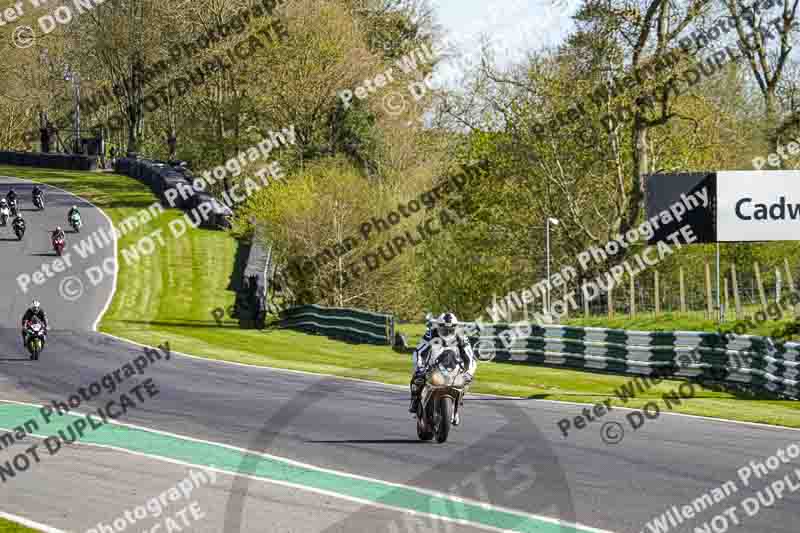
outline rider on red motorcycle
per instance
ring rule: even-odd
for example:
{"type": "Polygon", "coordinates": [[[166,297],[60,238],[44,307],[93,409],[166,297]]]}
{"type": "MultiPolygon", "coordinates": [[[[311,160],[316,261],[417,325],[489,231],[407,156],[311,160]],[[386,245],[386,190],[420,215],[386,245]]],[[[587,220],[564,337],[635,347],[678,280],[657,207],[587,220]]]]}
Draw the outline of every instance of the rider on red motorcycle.
{"type": "Polygon", "coordinates": [[[65,240],[66,236],[65,233],[61,227],[60,226],[56,228],[56,229],[52,234],[52,241],[54,242],[57,240],[65,240]]]}
{"type": "Polygon", "coordinates": [[[66,237],[65,232],[60,228],[62,227],[57,227],[52,236],[52,245],[54,249],[59,256],[63,253],[63,249],[65,245],[66,237]]]}

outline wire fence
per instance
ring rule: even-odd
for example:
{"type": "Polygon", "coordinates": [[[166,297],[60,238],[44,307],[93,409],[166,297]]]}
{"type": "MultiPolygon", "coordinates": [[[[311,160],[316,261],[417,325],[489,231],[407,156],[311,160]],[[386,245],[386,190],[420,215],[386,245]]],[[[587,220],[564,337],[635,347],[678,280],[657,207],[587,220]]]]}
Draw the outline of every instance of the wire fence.
{"type": "MultiPolygon", "coordinates": [[[[611,318],[675,315],[716,320],[721,306],[724,321],[743,318],[769,306],[773,302],[786,305],[790,293],[796,288],[795,280],[800,281],[800,270],[791,266],[788,260],[784,260],[779,264],[760,265],[756,263],[742,264],[724,263],[720,265],[719,282],[719,301],[717,297],[717,278],[715,265],[709,263],[695,267],[681,267],[668,271],[650,270],[631,277],[627,272],[618,282],[613,282],[610,291],[583,290],[574,284],[552,290],[551,301],[564,300],[566,294],[573,293],[576,306],[568,306],[567,317],[576,318],[606,317],[611,318]]],[[[545,308],[540,299],[514,312],[514,319],[524,320],[545,308]]]]}

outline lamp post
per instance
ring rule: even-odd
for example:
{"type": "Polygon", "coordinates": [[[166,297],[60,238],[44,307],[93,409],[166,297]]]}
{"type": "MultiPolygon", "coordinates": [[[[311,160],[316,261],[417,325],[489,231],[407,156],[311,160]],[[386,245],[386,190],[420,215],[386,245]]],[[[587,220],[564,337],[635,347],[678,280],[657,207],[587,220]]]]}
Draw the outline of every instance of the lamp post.
{"type": "Polygon", "coordinates": [[[547,270],[546,287],[547,292],[545,306],[546,304],[545,314],[550,313],[550,278],[551,274],[550,261],[550,224],[557,225],[559,224],[559,220],[551,217],[548,217],[546,221],[546,268],[547,270]]]}
{"type": "Polygon", "coordinates": [[[65,65],[64,80],[72,82],[75,101],[74,122],[74,140],[73,153],[81,153],[80,126],[80,108],[79,104],[80,96],[80,92],[79,77],[77,73],[72,71],[68,65],[65,65]]]}

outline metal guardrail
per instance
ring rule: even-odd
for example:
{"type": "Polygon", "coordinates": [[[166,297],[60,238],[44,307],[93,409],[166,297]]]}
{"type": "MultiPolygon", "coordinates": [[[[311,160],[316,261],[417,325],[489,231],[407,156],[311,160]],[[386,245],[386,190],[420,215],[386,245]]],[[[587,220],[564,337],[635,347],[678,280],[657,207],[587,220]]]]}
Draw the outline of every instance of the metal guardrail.
{"type": "Polygon", "coordinates": [[[70,170],[91,171],[96,169],[98,165],[98,157],[70,154],[8,151],[0,151],[0,164],[14,165],[19,166],[29,166],[70,170]]]}
{"type": "Polygon", "coordinates": [[[199,216],[201,227],[219,228],[230,227],[229,217],[233,214],[230,209],[206,192],[199,192],[193,188],[193,183],[196,177],[187,167],[177,162],[167,162],[129,157],[116,158],[114,169],[116,173],[123,174],[138,180],[147,185],[158,198],[161,204],[166,207],[172,206],[187,211],[195,210],[202,204],[210,204],[206,216],[199,216]],[[168,191],[173,191],[171,195],[168,191]]]}
{"type": "Polygon", "coordinates": [[[669,375],[679,378],[726,383],[741,388],[760,389],[796,399],[800,398],[800,344],[792,342],[772,344],[766,337],[743,335],[726,337],[715,333],[689,332],[655,332],[562,326],[539,326],[531,323],[529,335],[508,335],[514,326],[507,324],[480,325],[480,335],[470,338],[479,357],[484,360],[523,362],[634,375],[669,375]]]}
{"type": "Polygon", "coordinates": [[[346,308],[325,307],[316,305],[302,305],[283,310],[278,326],[282,328],[299,330],[310,333],[321,334],[334,338],[347,340],[352,342],[385,345],[392,345],[394,338],[394,316],[390,315],[346,308]]]}
{"type": "MultiPolygon", "coordinates": [[[[116,173],[128,175],[146,184],[160,199],[163,205],[168,205],[165,192],[169,189],[177,189],[179,185],[191,189],[193,176],[188,170],[159,161],[143,159],[121,157],[116,159],[114,169],[116,173]]],[[[185,209],[195,207],[196,201],[194,197],[190,197],[189,201],[184,201],[180,194],[175,199],[177,207],[185,209]]]]}

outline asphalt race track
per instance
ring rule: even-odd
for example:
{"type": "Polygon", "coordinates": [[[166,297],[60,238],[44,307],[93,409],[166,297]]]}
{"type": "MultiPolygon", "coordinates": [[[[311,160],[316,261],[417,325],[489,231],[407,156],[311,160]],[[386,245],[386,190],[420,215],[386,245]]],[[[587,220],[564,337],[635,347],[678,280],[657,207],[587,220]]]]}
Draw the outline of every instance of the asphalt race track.
{"type": "MultiPolygon", "coordinates": [[[[534,529],[531,514],[621,533],[650,532],[645,524],[675,505],[678,509],[732,479],[740,490],[684,523],[661,531],[705,531],[703,524],[798,466],[798,459],[745,488],[736,473],[751,460],[761,461],[800,439],[798,431],[664,414],[633,433],[620,409],[564,438],[555,424],[560,418],[579,415],[584,406],[543,401],[472,397],[466,402],[463,422],[445,446],[418,442],[405,388],[208,361],[179,355],[181,346],[170,346],[171,358],[155,361],[112,393],[104,392],[77,410],[88,414],[137,384],[150,380],[159,392],[118,418],[118,422],[263,453],[318,467],[288,483],[280,479],[291,467],[268,458],[242,463],[242,472],[267,471],[276,482],[219,473],[215,482],[204,485],[162,511],[116,531],[143,531],[194,501],[203,516],[174,531],[240,532],[486,531],[480,527],[410,516],[395,509],[414,500],[398,487],[396,493],[376,497],[365,485],[375,479],[489,504],[491,508],[522,511],[518,522],[505,522],[507,529],[530,531],[576,531],[572,527],[534,529]],[[605,444],[599,435],[602,422],[621,422],[627,432],[619,444],[605,444]],[[360,476],[349,481],[321,479],[341,472],[360,476]]],[[[66,401],[71,394],[143,355],[142,347],[91,331],[114,289],[110,275],[95,287],[83,271],[114,254],[110,246],[88,259],[73,258],[73,268],[24,294],[16,282],[20,273],[31,273],[52,260],[48,231],[65,222],[67,207],[79,202],[85,223],[81,236],[109,223],[102,214],[65,193],[47,188],[45,213],[23,211],[29,226],[23,243],[16,242],[9,228],[0,228],[2,299],[0,306],[0,400],[40,405],[66,401]],[[39,362],[28,361],[19,337],[18,320],[33,295],[44,303],[53,328],[39,362]],[[60,295],[61,278],[78,275],[84,286],[83,296],[71,302],[60,295]]],[[[0,484],[0,509],[62,530],[85,531],[113,520],[165,491],[199,469],[186,464],[213,465],[222,471],[222,455],[211,457],[194,442],[190,460],[176,460],[158,435],[132,432],[114,445],[70,444],[0,484]],[[152,453],[129,453],[142,442],[152,453]]],[[[731,524],[727,531],[795,532],[799,494],[793,492],[751,518],[739,511],[740,526],[731,524]]],[[[0,450],[0,465],[42,440],[28,436],[0,450]]],[[[14,181],[24,209],[30,209],[30,185],[14,181]]],[[[5,408],[28,409],[25,405],[0,402],[0,422],[5,408]]],[[[67,251],[78,236],[67,232],[67,251]]],[[[13,181],[1,179],[0,194],[13,181]]]]}
{"type": "MultiPolygon", "coordinates": [[[[77,331],[91,329],[96,318],[103,309],[113,288],[113,276],[107,276],[94,288],[86,277],[85,270],[109,257],[114,257],[114,249],[106,244],[91,257],[83,259],[71,247],[80,238],[89,237],[90,233],[100,226],[110,230],[110,224],[102,213],[92,207],[85,201],[58,189],[42,186],[45,196],[45,211],[39,211],[33,206],[31,196],[33,183],[7,178],[0,178],[0,192],[4,198],[11,185],[17,193],[19,205],[27,227],[22,242],[18,242],[10,224],[6,227],[0,227],[0,276],[4,283],[3,300],[0,304],[0,317],[3,327],[16,327],[20,318],[34,297],[46,303],[52,330],[77,331]],[[16,278],[24,273],[32,277],[44,264],[49,266],[58,258],[51,244],[51,232],[60,225],[67,235],[64,260],[69,259],[73,266],[70,272],[56,273],[51,270],[53,277],[48,277],[42,272],[44,283],[38,284],[31,279],[24,293],[16,278]],[[79,301],[69,301],[59,296],[59,285],[64,278],[77,275],[88,288],[79,301]],[[80,209],[84,225],[81,234],[74,233],[67,221],[67,212],[73,204],[80,209]]],[[[67,281],[67,289],[73,288],[67,281]]]]}

